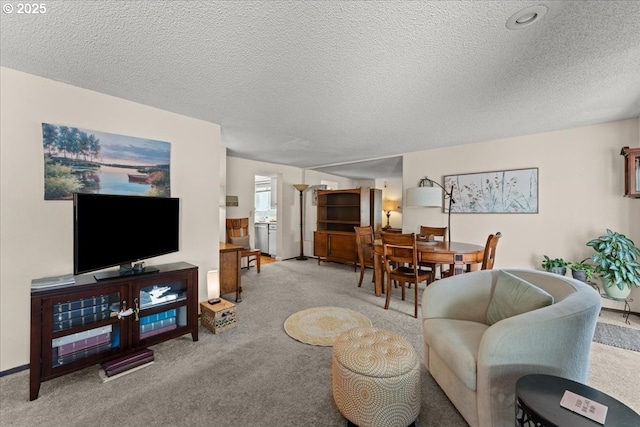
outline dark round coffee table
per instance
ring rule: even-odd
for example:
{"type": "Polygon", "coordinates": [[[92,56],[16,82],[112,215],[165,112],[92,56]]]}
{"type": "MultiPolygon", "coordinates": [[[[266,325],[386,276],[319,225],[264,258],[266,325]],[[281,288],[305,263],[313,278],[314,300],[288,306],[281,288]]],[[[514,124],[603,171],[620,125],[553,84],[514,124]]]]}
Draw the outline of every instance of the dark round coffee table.
{"type": "Polygon", "coordinates": [[[562,427],[595,427],[603,425],[594,421],[561,406],[560,402],[566,390],[567,390],[608,407],[604,427],[623,426],[640,426],[640,415],[627,406],[608,395],[586,385],[567,379],[555,376],[538,374],[522,376],[516,383],[516,426],[532,427],[537,426],[562,427]]]}

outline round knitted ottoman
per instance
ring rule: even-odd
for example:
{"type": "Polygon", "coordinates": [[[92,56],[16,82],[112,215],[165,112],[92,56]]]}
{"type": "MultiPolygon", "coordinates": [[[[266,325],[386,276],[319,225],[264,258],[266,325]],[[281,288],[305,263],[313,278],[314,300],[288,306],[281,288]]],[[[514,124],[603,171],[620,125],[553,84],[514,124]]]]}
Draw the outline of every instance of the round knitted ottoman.
{"type": "Polygon", "coordinates": [[[420,373],[418,356],[407,339],[390,331],[369,327],[357,327],[340,334],[334,341],[332,363],[332,389],[335,402],[339,410],[350,422],[362,427],[405,427],[415,422],[420,410],[420,373]]]}

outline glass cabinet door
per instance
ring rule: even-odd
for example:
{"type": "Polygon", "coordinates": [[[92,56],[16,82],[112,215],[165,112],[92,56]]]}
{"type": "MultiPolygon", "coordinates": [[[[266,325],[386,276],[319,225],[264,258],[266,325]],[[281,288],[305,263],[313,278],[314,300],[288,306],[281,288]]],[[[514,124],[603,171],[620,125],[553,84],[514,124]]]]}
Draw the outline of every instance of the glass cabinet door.
{"type": "Polygon", "coordinates": [[[51,345],[51,362],[48,367],[53,369],[92,357],[121,347],[121,323],[117,316],[123,305],[123,294],[119,286],[111,289],[107,289],[98,294],[93,294],[84,292],[70,298],[69,296],[51,299],[52,311],[50,338],[46,343],[51,345]]]}
{"type": "Polygon", "coordinates": [[[187,282],[183,280],[169,280],[160,282],[156,281],[148,285],[142,284],[139,289],[138,299],[134,301],[137,311],[137,321],[134,325],[134,335],[141,341],[182,327],[186,327],[188,323],[187,290],[187,282]]]}
{"type": "Polygon", "coordinates": [[[635,156],[635,182],[636,182],[635,186],[635,190],[637,193],[640,192],[640,154],[639,154],[635,156]]]}
{"type": "Polygon", "coordinates": [[[619,153],[625,157],[624,163],[625,187],[625,196],[636,198],[640,198],[640,148],[635,148],[623,147],[621,153],[619,153]]]}

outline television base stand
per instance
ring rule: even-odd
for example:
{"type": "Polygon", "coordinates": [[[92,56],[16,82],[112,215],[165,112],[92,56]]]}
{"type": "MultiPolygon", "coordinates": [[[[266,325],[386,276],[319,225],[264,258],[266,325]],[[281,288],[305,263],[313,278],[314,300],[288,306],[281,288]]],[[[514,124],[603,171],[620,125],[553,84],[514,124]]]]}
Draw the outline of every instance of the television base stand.
{"type": "Polygon", "coordinates": [[[119,277],[134,276],[143,275],[145,274],[156,273],[160,271],[157,267],[149,266],[141,269],[127,269],[113,270],[96,273],[94,275],[95,280],[98,281],[110,279],[119,277]]]}

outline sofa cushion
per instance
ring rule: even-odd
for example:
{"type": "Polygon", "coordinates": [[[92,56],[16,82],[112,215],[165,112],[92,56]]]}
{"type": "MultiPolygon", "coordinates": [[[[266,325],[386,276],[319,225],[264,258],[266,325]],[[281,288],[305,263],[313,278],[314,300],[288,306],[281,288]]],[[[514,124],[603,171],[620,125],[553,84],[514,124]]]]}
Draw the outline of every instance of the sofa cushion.
{"type": "Polygon", "coordinates": [[[483,335],[489,326],[478,322],[450,319],[434,318],[423,321],[423,331],[425,343],[430,346],[431,350],[435,351],[448,367],[469,389],[476,391],[476,379],[478,350],[483,335]]]}
{"type": "Polygon", "coordinates": [[[232,244],[241,246],[245,249],[250,249],[250,245],[249,236],[247,235],[245,236],[240,236],[238,237],[234,236],[230,237],[231,242],[232,244]]]}
{"type": "Polygon", "coordinates": [[[553,304],[553,296],[540,288],[516,276],[500,269],[492,297],[486,313],[486,324],[491,325],[501,320],[537,309],[553,304]]]}

